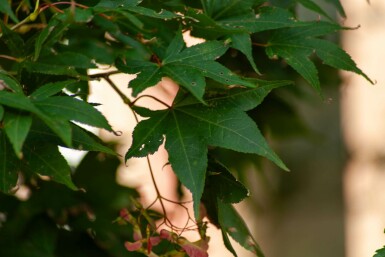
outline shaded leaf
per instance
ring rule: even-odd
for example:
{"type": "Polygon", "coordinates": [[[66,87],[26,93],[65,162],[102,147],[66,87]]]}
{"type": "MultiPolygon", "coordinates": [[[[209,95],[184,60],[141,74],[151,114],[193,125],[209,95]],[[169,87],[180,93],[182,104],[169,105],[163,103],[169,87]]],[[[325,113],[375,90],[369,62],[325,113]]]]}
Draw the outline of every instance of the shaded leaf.
{"type": "Polygon", "coordinates": [[[11,142],[16,155],[20,158],[22,157],[22,147],[25,140],[29,132],[30,128],[32,124],[32,117],[19,111],[20,112],[6,112],[4,119],[4,129],[6,134],[11,142]]]}
{"type": "Polygon", "coordinates": [[[67,162],[64,158],[59,151],[57,146],[52,144],[31,145],[25,144],[25,159],[28,164],[27,168],[30,172],[35,173],[46,176],[49,176],[52,180],[65,185],[72,190],[76,190],[77,188],[73,183],[71,177],[71,170],[67,162]]]}
{"type": "Polygon", "coordinates": [[[209,173],[207,177],[206,186],[209,187],[210,193],[213,197],[217,197],[221,201],[225,203],[238,203],[244,199],[249,195],[249,191],[242,183],[238,181],[224,165],[218,162],[209,162],[208,171],[209,173]]]}
{"type": "Polygon", "coordinates": [[[245,223],[231,204],[222,203],[221,201],[218,201],[218,214],[219,222],[223,230],[227,233],[237,242],[246,249],[254,253],[259,257],[263,257],[264,256],[259,246],[252,236],[250,232],[245,223]]]}
{"type": "Polygon", "coordinates": [[[257,74],[261,74],[260,73],[254,61],[254,59],[252,53],[252,43],[250,37],[250,35],[246,33],[241,33],[243,34],[235,34],[231,36],[232,46],[234,48],[238,50],[244,54],[247,58],[252,67],[257,74]]]}

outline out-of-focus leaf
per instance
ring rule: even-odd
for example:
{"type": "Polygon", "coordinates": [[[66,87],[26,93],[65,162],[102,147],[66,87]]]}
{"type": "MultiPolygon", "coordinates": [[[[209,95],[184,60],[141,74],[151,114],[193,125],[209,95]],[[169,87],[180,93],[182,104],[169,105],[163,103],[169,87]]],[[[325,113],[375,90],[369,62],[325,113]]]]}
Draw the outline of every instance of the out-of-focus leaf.
{"type": "Polygon", "coordinates": [[[29,132],[30,128],[32,124],[32,119],[31,115],[23,113],[19,111],[17,112],[6,112],[4,119],[4,129],[6,134],[11,142],[16,155],[20,158],[22,157],[22,147],[25,140],[29,132]]]}
{"type": "Polygon", "coordinates": [[[1,104],[0,107],[0,121],[4,120],[3,119],[4,113],[4,108],[1,104]]]}
{"type": "Polygon", "coordinates": [[[37,39],[36,38],[35,48],[34,61],[36,61],[39,57],[42,49],[44,45],[49,45],[55,43],[62,36],[69,26],[70,24],[67,22],[63,22],[58,19],[52,17],[50,21],[47,25],[40,33],[37,39]]]}
{"type": "Polygon", "coordinates": [[[235,209],[231,204],[227,204],[220,201],[218,201],[218,214],[219,222],[223,230],[227,233],[237,242],[246,249],[254,253],[259,257],[263,257],[264,256],[259,246],[252,236],[244,221],[239,215],[235,209]]]}
{"type": "Polygon", "coordinates": [[[12,10],[11,6],[10,5],[9,1],[0,1],[0,13],[2,13],[6,14],[11,18],[13,22],[18,23],[19,21],[18,19],[12,10]]]}
{"type": "Polygon", "coordinates": [[[6,193],[10,193],[13,187],[15,187],[17,182],[19,169],[17,164],[20,162],[14,153],[11,144],[9,143],[3,130],[0,130],[0,191],[6,193]]]}

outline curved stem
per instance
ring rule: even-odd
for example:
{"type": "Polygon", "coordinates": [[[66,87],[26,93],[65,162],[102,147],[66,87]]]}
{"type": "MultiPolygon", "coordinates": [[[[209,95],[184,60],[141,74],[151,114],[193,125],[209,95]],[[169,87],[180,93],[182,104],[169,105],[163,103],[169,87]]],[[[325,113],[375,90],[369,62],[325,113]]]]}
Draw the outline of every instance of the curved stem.
{"type": "Polygon", "coordinates": [[[158,98],[151,95],[142,95],[140,96],[133,101],[131,106],[135,105],[136,102],[140,99],[146,97],[150,98],[162,104],[168,108],[169,109],[172,107],[166,103],[158,98]]]}

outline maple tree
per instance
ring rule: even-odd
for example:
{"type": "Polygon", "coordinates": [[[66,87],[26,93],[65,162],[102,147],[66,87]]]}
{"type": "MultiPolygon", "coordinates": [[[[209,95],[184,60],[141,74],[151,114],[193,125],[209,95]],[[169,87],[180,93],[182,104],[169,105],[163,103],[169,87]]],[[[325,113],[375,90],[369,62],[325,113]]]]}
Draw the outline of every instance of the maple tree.
{"type": "MultiPolygon", "coordinates": [[[[246,112],[257,107],[273,89],[294,84],[289,78],[262,76],[265,66],[258,64],[255,48],[264,49],[265,54],[272,62],[283,61],[299,74],[322,96],[321,87],[314,61],[316,57],[331,67],[355,72],[370,80],[356,65],[347,53],[324,36],[349,28],[340,26],[317,4],[310,0],[288,1],[284,3],[260,0],[207,0],[195,1],[173,0],[166,1],[146,0],[79,0],[75,1],[37,0],[0,1],[0,192],[0,211],[10,218],[0,229],[0,256],[11,256],[84,256],[99,256],[105,252],[110,256],[186,256],[196,257],[207,256],[206,215],[212,224],[221,229],[225,245],[230,252],[237,255],[229,240],[229,236],[258,256],[263,256],[262,250],[252,237],[247,227],[232,205],[241,201],[248,196],[248,190],[213,153],[212,149],[223,148],[238,152],[254,154],[267,158],[283,170],[288,170],[284,163],[271,148],[255,122],[246,112]],[[163,142],[169,155],[169,163],[180,181],[192,193],[194,214],[190,218],[196,225],[192,228],[176,228],[166,215],[141,206],[134,190],[118,186],[114,181],[114,173],[119,162],[116,158],[117,152],[78,124],[84,124],[118,134],[93,104],[87,101],[89,80],[105,79],[135,114],[145,118],[134,128],[132,145],[125,154],[125,160],[135,157],[145,157],[156,152],[163,142]],[[139,94],[144,90],[155,85],[164,77],[169,77],[179,85],[178,93],[170,107],[155,96],[148,96],[164,104],[164,109],[155,111],[139,105],[121,93],[109,76],[118,73],[137,74],[129,83],[133,97],[147,97],[139,94]],[[90,152],[73,172],[57,146],[83,150],[90,152]],[[295,8],[299,4],[322,16],[326,20],[302,21],[297,18],[295,8]],[[30,198],[24,203],[11,195],[22,186],[27,186],[32,192],[30,198]],[[183,230],[197,230],[202,238],[193,244],[182,237],[183,230]],[[205,41],[187,48],[182,35],[186,32],[205,41]],[[87,71],[100,65],[109,65],[117,69],[111,72],[89,75],[87,71]],[[159,231],[158,219],[170,229],[159,231]],[[78,239],[84,247],[73,248],[78,239]],[[100,185],[107,190],[99,190],[100,185]]],[[[344,13],[338,0],[330,1],[343,17],[344,13]]],[[[157,190],[159,202],[167,200],[157,190]]]]}

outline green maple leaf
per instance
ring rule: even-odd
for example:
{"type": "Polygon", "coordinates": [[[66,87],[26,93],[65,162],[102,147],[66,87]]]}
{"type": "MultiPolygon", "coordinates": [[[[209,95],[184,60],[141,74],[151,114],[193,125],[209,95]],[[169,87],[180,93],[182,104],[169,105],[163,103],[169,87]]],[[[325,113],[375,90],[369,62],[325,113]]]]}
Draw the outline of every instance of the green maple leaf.
{"type": "Polygon", "coordinates": [[[170,44],[166,51],[162,61],[158,63],[147,61],[139,61],[135,60],[117,61],[116,65],[118,69],[126,73],[137,74],[136,78],[130,82],[129,86],[133,89],[133,95],[135,96],[146,88],[153,86],[161,80],[161,78],[166,76],[171,78],[194,95],[197,99],[202,100],[206,85],[205,76],[226,85],[242,85],[248,87],[254,87],[254,84],[238,76],[228,69],[219,63],[215,61],[228,50],[228,46],[219,41],[209,41],[187,48],[186,49],[181,32],[178,32],[170,44]]]}
{"type": "Polygon", "coordinates": [[[272,58],[275,57],[281,57],[300,74],[320,93],[320,85],[317,68],[310,59],[310,56],[315,52],[320,59],[326,64],[335,68],[354,72],[361,75],[373,84],[369,77],[359,69],[355,63],[347,53],[335,44],[329,41],[317,38],[318,37],[338,30],[345,29],[336,24],[324,22],[310,22],[300,28],[292,28],[281,30],[277,30],[273,35],[269,41],[266,50],[267,55],[272,58]]]}
{"type": "Polygon", "coordinates": [[[150,118],[140,122],[136,127],[133,133],[133,142],[126,155],[126,160],[132,157],[143,157],[156,151],[166,137],[165,147],[169,154],[169,161],[179,180],[193,193],[195,217],[199,217],[199,204],[204,188],[207,164],[207,152],[208,146],[215,146],[246,153],[253,153],[266,157],[283,169],[288,169],[279,158],[270,148],[254,122],[244,111],[259,104],[272,88],[286,84],[269,83],[265,85],[240,93],[238,89],[227,94],[212,98],[207,100],[208,106],[192,100],[189,104],[184,101],[177,103],[171,108],[165,110],[150,112],[141,110],[150,118]],[[234,107],[238,97],[246,103],[238,108],[234,107]]]}

